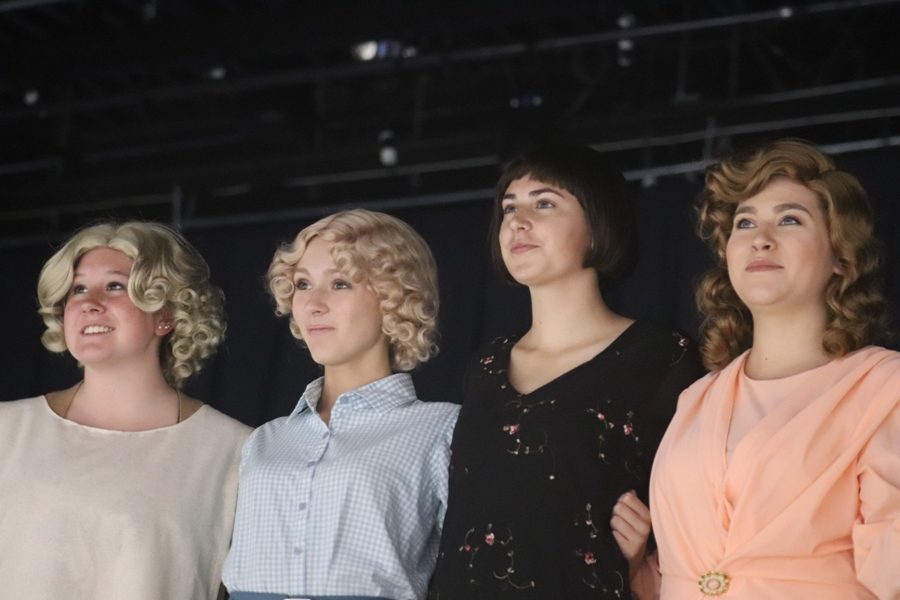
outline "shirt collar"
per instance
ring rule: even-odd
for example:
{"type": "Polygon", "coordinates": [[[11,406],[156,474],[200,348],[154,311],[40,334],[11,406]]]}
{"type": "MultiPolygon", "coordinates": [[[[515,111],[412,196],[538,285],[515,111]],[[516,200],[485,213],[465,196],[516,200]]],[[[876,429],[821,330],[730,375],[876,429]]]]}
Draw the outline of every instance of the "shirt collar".
{"type": "MultiPolygon", "coordinates": [[[[338,398],[338,403],[349,404],[363,404],[378,412],[386,412],[398,407],[409,404],[417,400],[414,386],[411,376],[407,373],[397,373],[343,393],[338,398]]],[[[300,414],[306,410],[315,410],[321,395],[325,377],[319,377],[308,384],[297,405],[290,416],[294,416],[300,414]]]]}

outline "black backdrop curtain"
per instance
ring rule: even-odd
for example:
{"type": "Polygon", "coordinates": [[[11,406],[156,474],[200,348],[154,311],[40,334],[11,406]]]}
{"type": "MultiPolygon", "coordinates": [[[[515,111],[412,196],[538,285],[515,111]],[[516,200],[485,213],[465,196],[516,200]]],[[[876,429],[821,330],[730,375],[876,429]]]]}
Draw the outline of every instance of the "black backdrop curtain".
{"type": "MultiPolygon", "coordinates": [[[[276,318],[264,287],[264,272],[277,245],[290,239],[313,219],[184,231],[210,263],[214,281],[225,290],[228,325],[227,339],[215,357],[187,386],[187,391],[253,427],[290,412],[305,385],[320,372],[299,343],[290,336],[286,320],[276,318]]],[[[461,380],[470,356],[480,344],[500,334],[525,331],[529,320],[527,291],[501,283],[491,270],[487,240],[490,198],[479,201],[390,211],[416,228],[432,247],[440,271],[442,343],[440,355],[413,374],[421,399],[460,402],[461,380]]],[[[640,238],[640,262],[632,277],[606,296],[612,306],[625,315],[675,325],[696,339],[698,320],[693,304],[693,288],[700,274],[710,265],[710,254],[694,233],[693,202],[702,185],[701,176],[660,179],[654,186],[634,188],[640,238]]],[[[0,305],[6,318],[4,342],[0,351],[2,378],[0,401],[21,398],[72,385],[80,376],[71,356],[49,354],[38,341],[44,326],[36,313],[36,278],[43,263],[54,251],[49,244],[5,248],[0,257],[4,291],[0,305]]],[[[897,308],[900,291],[900,151],[892,150],[838,157],[840,165],[859,176],[875,204],[879,237],[885,242],[888,259],[886,281],[895,325],[900,321],[897,308]]],[[[886,344],[898,348],[896,338],[886,344]]]]}

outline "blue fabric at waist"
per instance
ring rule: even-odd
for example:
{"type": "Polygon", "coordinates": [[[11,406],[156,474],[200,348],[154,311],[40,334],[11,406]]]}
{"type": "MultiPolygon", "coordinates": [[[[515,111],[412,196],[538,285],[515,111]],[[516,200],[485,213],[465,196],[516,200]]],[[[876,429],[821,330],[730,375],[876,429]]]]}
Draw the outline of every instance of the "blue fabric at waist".
{"type": "Polygon", "coordinates": [[[387,598],[367,596],[332,596],[334,595],[322,596],[294,595],[235,591],[236,592],[230,592],[229,596],[230,600],[290,600],[294,599],[301,600],[392,600],[387,598]]]}

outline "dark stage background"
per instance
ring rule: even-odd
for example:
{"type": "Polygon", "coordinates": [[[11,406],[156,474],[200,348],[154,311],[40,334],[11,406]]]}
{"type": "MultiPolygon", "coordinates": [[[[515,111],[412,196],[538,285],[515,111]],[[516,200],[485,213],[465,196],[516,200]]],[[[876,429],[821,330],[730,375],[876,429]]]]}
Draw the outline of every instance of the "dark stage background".
{"type": "Polygon", "coordinates": [[[502,163],[526,145],[550,141],[589,145],[613,159],[633,182],[642,256],[635,274],[607,299],[625,315],[656,320],[697,336],[692,290],[710,255],[694,234],[692,204],[701,187],[703,167],[735,146],[783,137],[811,139],[860,177],[872,196],[889,256],[887,282],[896,322],[900,288],[900,0],[677,0],[503,0],[307,2],[288,0],[0,0],[0,309],[6,318],[0,354],[0,400],[19,398],[70,385],[80,377],[70,357],[50,355],[39,343],[42,324],[36,313],[35,286],[39,269],[60,242],[83,224],[111,217],[152,219],[176,225],[203,252],[226,295],[229,327],[224,347],[188,387],[188,391],[252,426],[288,412],[317,369],[272,310],[262,279],[276,246],[322,215],[352,205],[391,212],[411,223],[432,246],[441,272],[441,355],[413,375],[423,399],[459,401],[462,375],[475,347],[496,335],[525,330],[529,316],[526,291],[500,283],[490,269],[486,236],[491,193],[502,163]]]}
{"type": "MultiPolygon", "coordinates": [[[[216,356],[188,386],[188,391],[251,426],[288,413],[306,385],[319,372],[302,347],[289,335],[286,319],[276,319],[262,280],[274,248],[316,218],[312,216],[251,224],[190,229],[184,232],[209,260],[214,280],[227,293],[228,338],[216,356]]],[[[486,236],[490,202],[488,198],[454,202],[452,195],[441,205],[402,208],[388,211],[412,224],[432,246],[440,271],[442,344],[439,356],[413,374],[422,399],[459,402],[462,375],[470,356],[479,344],[503,333],[524,331],[529,319],[526,291],[501,283],[491,270],[486,236]]],[[[699,274],[709,265],[710,254],[694,234],[693,202],[702,182],[699,175],[659,179],[653,186],[633,188],[640,233],[641,260],[634,274],[608,296],[611,304],[625,315],[672,324],[696,337],[697,319],[691,293],[699,274]]],[[[43,325],[36,313],[35,285],[39,268],[53,250],[53,244],[45,242],[3,249],[0,259],[4,289],[0,310],[7,317],[0,361],[3,373],[0,400],[20,398],[71,385],[80,375],[69,355],[52,355],[39,344],[43,325]]],[[[893,149],[838,156],[839,164],[862,179],[875,204],[879,234],[888,249],[887,290],[892,301],[895,323],[900,289],[900,152],[893,149]]]]}

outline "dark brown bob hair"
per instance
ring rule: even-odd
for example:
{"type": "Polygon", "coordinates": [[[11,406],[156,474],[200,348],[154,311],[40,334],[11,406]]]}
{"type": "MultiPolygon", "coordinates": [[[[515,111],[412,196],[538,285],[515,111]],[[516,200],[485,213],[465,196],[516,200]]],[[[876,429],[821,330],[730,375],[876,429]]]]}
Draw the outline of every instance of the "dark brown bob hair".
{"type": "Polygon", "coordinates": [[[509,282],[516,283],[503,263],[498,236],[503,219],[502,200],[511,182],[527,176],[533,179],[565,189],[577,199],[585,213],[591,234],[591,244],[586,250],[583,267],[596,269],[601,289],[605,289],[626,277],[634,267],[637,257],[635,217],[626,182],[621,172],[610,163],[598,152],[586,146],[552,145],[532,149],[515,158],[507,165],[497,183],[490,232],[490,240],[493,264],[500,275],[509,282]]]}

